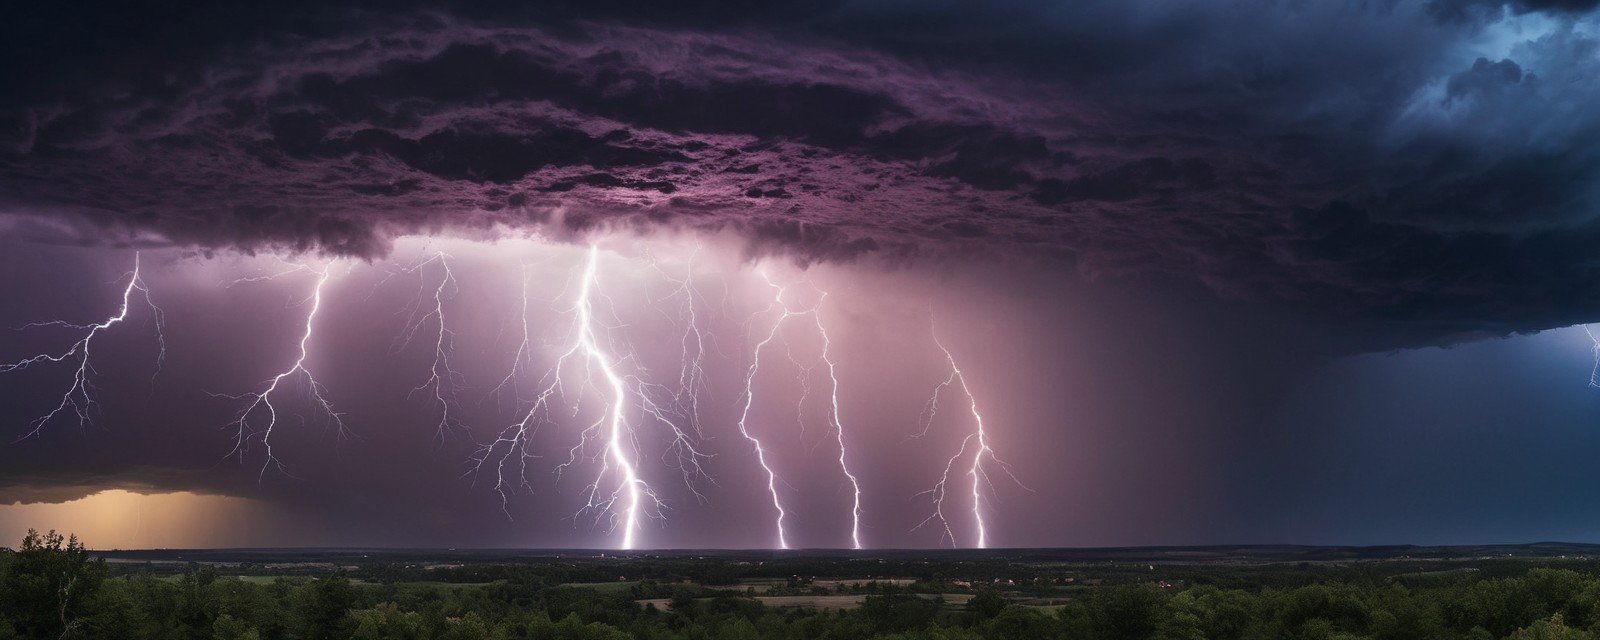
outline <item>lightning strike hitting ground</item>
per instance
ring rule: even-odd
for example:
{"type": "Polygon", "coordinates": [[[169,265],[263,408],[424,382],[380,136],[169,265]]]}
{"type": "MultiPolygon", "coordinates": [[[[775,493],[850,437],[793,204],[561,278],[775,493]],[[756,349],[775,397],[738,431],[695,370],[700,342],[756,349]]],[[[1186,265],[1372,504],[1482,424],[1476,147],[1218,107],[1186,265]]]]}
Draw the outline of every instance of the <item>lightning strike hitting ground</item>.
{"type": "MultiPolygon", "coordinates": [[[[773,324],[767,337],[756,345],[745,382],[745,401],[737,426],[742,436],[752,445],[758,462],[767,476],[767,488],[776,514],[775,519],[777,545],[779,549],[789,550],[784,523],[786,515],[777,489],[778,479],[776,473],[766,458],[767,451],[760,439],[750,433],[747,424],[754,397],[753,390],[754,380],[759,371],[761,355],[766,346],[776,338],[783,321],[791,314],[784,308],[784,314],[773,324]]],[[[780,288],[769,310],[781,307],[782,288],[780,288]]]]}
{"type": "Polygon", "coordinates": [[[642,500],[647,494],[659,502],[638,474],[637,465],[625,445],[625,440],[632,442],[632,435],[627,429],[624,415],[627,392],[623,380],[615,371],[613,364],[599,346],[594,325],[592,296],[595,283],[598,248],[592,245],[585,270],[577,306],[578,320],[578,345],[588,362],[598,367],[608,386],[611,396],[607,413],[604,437],[607,456],[595,481],[590,487],[588,507],[610,512],[619,498],[625,500],[622,511],[623,525],[622,549],[632,549],[642,500]],[[613,463],[621,479],[619,486],[607,499],[597,502],[601,478],[613,463]]]}
{"type": "MultiPolygon", "coordinates": [[[[863,549],[860,532],[862,510],[861,503],[862,493],[858,479],[850,470],[847,460],[847,449],[838,396],[840,386],[836,370],[836,365],[830,356],[831,339],[821,319],[820,312],[817,308],[813,308],[811,314],[818,332],[824,340],[820,358],[825,362],[831,385],[830,394],[832,426],[839,446],[839,455],[838,459],[841,470],[848,479],[852,487],[852,521],[851,536],[853,548],[857,550],[863,549]]],[[[828,295],[824,291],[823,300],[828,295]]],[[[821,299],[817,303],[820,308],[821,299]]]]}
{"type": "MultiPolygon", "coordinates": [[[[323,291],[330,276],[330,268],[325,266],[320,270],[302,266],[292,271],[308,270],[318,274],[310,299],[310,305],[298,346],[298,355],[291,367],[267,380],[262,391],[237,395],[217,394],[210,395],[247,402],[229,425],[237,430],[235,446],[228,456],[236,456],[242,461],[250,440],[258,437],[265,451],[265,458],[259,476],[263,479],[268,468],[275,468],[288,475],[283,464],[273,453],[271,439],[278,420],[278,409],[273,403],[273,394],[278,392],[284,380],[297,374],[303,377],[315,406],[335,427],[340,438],[349,437],[342,419],[325,396],[326,390],[305,366],[316,317],[321,308],[323,291]],[[258,430],[252,429],[251,418],[260,410],[266,413],[266,424],[258,430]]],[[[257,281],[265,278],[257,277],[241,281],[257,281]]]]}
{"type": "MultiPolygon", "coordinates": [[[[532,440],[538,429],[594,414],[555,469],[558,475],[588,460],[598,465],[578,513],[609,519],[611,533],[621,528],[620,548],[635,549],[646,517],[663,517],[667,505],[645,477],[642,441],[662,442],[667,467],[675,462],[691,492],[704,501],[693,480],[707,477],[701,467],[699,406],[707,388],[705,365],[714,337],[702,324],[701,309],[710,306],[696,286],[693,255],[683,276],[674,275],[646,251],[645,274],[669,285],[643,297],[644,303],[680,327],[676,388],[647,381],[649,372],[622,335],[615,302],[602,291],[599,279],[599,248],[591,245],[579,267],[572,308],[571,338],[531,393],[522,388],[535,354],[529,317],[531,275],[524,264],[520,291],[521,337],[508,373],[489,394],[497,397],[509,389],[520,418],[476,450],[468,472],[475,480],[493,469],[494,487],[509,518],[509,497],[519,489],[531,492],[528,463],[535,458],[532,440]]],[[[750,427],[757,379],[776,345],[794,368],[800,392],[795,419],[803,435],[816,374],[827,372],[828,425],[837,449],[837,465],[852,489],[850,538],[853,549],[864,549],[861,529],[863,492],[854,471],[840,405],[840,382],[832,337],[820,311],[830,295],[806,280],[779,285],[764,268],[757,271],[774,293],[768,306],[751,319],[771,319],[754,348],[744,381],[744,399],[737,426],[763,471],[773,511],[776,547],[789,550],[790,516],[778,487],[784,484],[772,460],[773,450],[750,427]],[[818,340],[815,355],[799,354],[789,338],[797,323],[818,340]]],[[[243,403],[228,425],[236,431],[232,456],[243,460],[249,448],[259,442],[265,453],[258,481],[272,468],[289,475],[272,447],[290,379],[306,385],[313,412],[347,438],[346,424],[307,365],[332,268],[292,264],[279,272],[236,279],[228,287],[306,272],[314,277],[295,359],[287,368],[265,380],[257,391],[236,395],[210,394],[243,403]]],[[[947,361],[948,374],[929,398],[919,438],[927,434],[947,393],[963,393],[972,425],[931,490],[933,512],[912,530],[936,523],[952,548],[959,543],[949,507],[957,473],[968,475],[975,548],[988,548],[991,529],[988,517],[996,469],[1017,480],[1008,464],[996,456],[976,398],[952,352],[934,334],[933,341],[947,361]]],[[[459,290],[450,255],[439,252],[389,274],[418,274],[418,296],[399,313],[409,315],[394,349],[403,349],[425,330],[434,339],[428,375],[411,393],[427,393],[438,418],[436,437],[467,428],[459,422],[456,397],[465,384],[452,366],[454,335],[447,318],[447,303],[459,290]]],[[[53,327],[84,332],[63,352],[44,353],[0,365],[0,374],[61,362],[75,363],[73,381],[55,409],[31,422],[23,439],[37,437],[45,425],[68,410],[86,425],[94,407],[90,348],[96,337],[128,319],[137,295],[149,306],[161,349],[155,361],[158,374],[165,355],[162,310],[155,305],[141,274],[141,259],[136,253],[117,314],[91,325],[56,320],[32,323],[18,329],[53,327]]],[[[1584,326],[1595,347],[1590,384],[1600,388],[1600,333],[1584,326]]]]}
{"type": "Polygon", "coordinates": [[[953,548],[956,544],[956,539],[945,513],[945,504],[952,471],[970,447],[974,450],[967,473],[971,479],[971,507],[976,533],[976,548],[988,548],[988,528],[983,511],[983,486],[993,487],[984,464],[986,459],[1017,482],[1007,463],[997,457],[988,443],[984,422],[975,397],[953,355],[935,335],[934,341],[945,357],[950,369],[948,378],[938,385],[928,403],[923,431],[916,436],[925,436],[937,412],[940,395],[947,389],[957,385],[965,396],[973,421],[974,431],[964,438],[958,451],[948,459],[941,478],[934,488],[924,493],[933,495],[935,512],[912,530],[937,521],[942,528],[942,539],[948,540],[953,548]]]}
{"type": "MultiPolygon", "coordinates": [[[[661,516],[665,504],[640,473],[638,443],[641,428],[629,410],[666,428],[672,440],[671,450],[677,452],[687,484],[694,475],[703,475],[699,461],[706,456],[697,450],[673,408],[656,400],[664,388],[644,381],[643,373],[624,375],[618,371],[625,365],[640,370],[637,358],[624,348],[618,356],[615,338],[603,346],[598,329],[597,300],[609,302],[598,290],[598,246],[591,246],[584,264],[574,312],[573,341],[541,379],[540,389],[519,421],[501,431],[495,440],[481,447],[472,460],[474,477],[493,467],[496,487],[505,508],[509,492],[518,486],[531,490],[526,478],[527,460],[531,459],[530,439],[540,425],[554,424],[555,402],[571,402],[573,417],[581,412],[583,399],[593,393],[601,398],[604,410],[600,417],[579,432],[579,442],[569,449],[567,460],[556,467],[558,473],[577,464],[591,441],[602,442],[598,473],[586,489],[586,502],[579,512],[592,511],[599,517],[610,517],[612,529],[622,527],[621,549],[634,549],[643,516],[661,516]],[[567,375],[578,375],[582,382],[573,399],[566,398],[567,375]],[[601,489],[614,474],[615,480],[610,490],[601,489]]],[[[528,346],[524,314],[524,342],[502,387],[515,387],[515,378],[528,346]]],[[[527,297],[525,276],[523,300],[525,315],[527,297]]]]}
{"type": "MultiPolygon", "coordinates": [[[[810,316],[822,342],[820,358],[825,364],[830,379],[830,426],[835,435],[839,451],[838,462],[843,473],[852,487],[852,521],[851,532],[852,548],[863,549],[860,533],[862,495],[858,479],[850,469],[847,458],[847,447],[843,424],[840,415],[838,395],[839,385],[835,363],[830,355],[831,339],[820,316],[820,306],[827,296],[826,292],[819,291],[820,296],[814,306],[801,310],[792,309],[784,298],[789,287],[776,284],[767,272],[763,270],[759,273],[774,290],[774,301],[761,313],[782,312],[772,324],[767,336],[756,345],[745,381],[745,402],[738,423],[739,432],[753,447],[759,464],[766,473],[768,491],[776,514],[775,525],[779,549],[789,549],[784,522],[787,514],[783,507],[777,488],[780,481],[767,459],[768,448],[748,430],[749,414],[754,401],[753,385],[759,370],[761,353],[777,338],[785,321],[793,317],[810,316]]],[[[798,363],[790,354],[790,360],[798,363]]]]}
{"type": "Polygon", "coordinates": [[[457,292],[457,284],[446,253],[437,253],[405,270],[405,272],[420,272],[429,264],[438,264],[439,278],[431,293],[431,306],[424,303],[422,294],[410,308],[410,318],[396,351],[408,345],[425,324],[433,323],[437,328],[432,361],[427,379],[411,390],[411,395],[428,392],[439,416],[434,437],[441,445],[451,431],[465,430],[463,426],[453,414],[455,396],[464,384],[459,374],[452,368],[450,360],[455,335],[448,327],[445,312],[445,300],[457,292]]]}
{"type": "Polygon", "coordinates": [[[77,418],[81,428],[91,423],[91,410],[98,405],[92,398],[94,387],[90,379],[94,371],[90,357],[90,348],[95,337],[125,320],[129,316],[133,294],[138,291],[151,310],[159,347],[155,367],[158,375],[164,361],[166,348],[163,330],[164,319],[162,311],[151,301],[150,290],[141,277],[141,255],[135,252],[135,264],[123,292],[119,312],[95,324],[79,324],[58,320],[31,323],[18,329],[50,327],[87,331],[83,337],[74,342],[66,351],[58,353],[42,353],[17,361],[0,365],[0,374],[21,370],[43,363],[60,363],[75,358],[76,363],[71,384],[55,408],[29,423],[28,430],[18,441],[38,437],[45,425],[69,409],[77,418]]]}

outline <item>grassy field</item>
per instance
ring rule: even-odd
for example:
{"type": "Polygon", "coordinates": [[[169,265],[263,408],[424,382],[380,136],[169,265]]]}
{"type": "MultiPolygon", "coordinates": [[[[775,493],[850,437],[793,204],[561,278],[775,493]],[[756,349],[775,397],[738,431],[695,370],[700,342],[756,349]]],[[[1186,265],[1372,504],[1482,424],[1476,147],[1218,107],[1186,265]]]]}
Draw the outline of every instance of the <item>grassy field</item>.
{"type": "MultiPolygon", "coordinates": [[[[406,586],[451,589],[462,589],[479,588],[499,583],[504,581],[476,582],[453,582],[434,580],[419,580],[392,583],[397,586],[406,586]]],[[[290,576],[235,574],[219,576],[228,579],[234,579],[253,584],[270,584],[281,578],[290,580],[291,582],[302,581],[313,578],[310,576],[290,576]]],[[[590,587],[597,589],[622,591],[633,583],[591,583],[593,584],[575,584],[569,586],[590,587]],[[616,588],[616,584],[620,584],[622,588],[616,588]]],[[[377,585],[381,583],[358,578],[345,578],[353,585],[377,585]]],[[[180,574],[162,576],[158,579],[176,583],[184,577],[180,574]]]]}
{"type": "Polygon", "coordinates": [[[603,592],[617,592],[626,591],[630,589],[638,583],[633,581],[617,581],[613,582],[566,583],[561,586],[592,589],[603,592]]]}
{"type": "Polygon", "coordinates": [[[883,578],[853,579],[816,579],[811,584],[817,587],[832,589],[842,586],[847,587],[854,587],[865,586],[872,583],[899,586],[907,586],[916,582],[916,578],[883,578]]]}
{"type": "MultiPolygon", "coordinates": [[[[850,578],[846,579],[815,579],[808,585],[833,591],[841,587],[863,587],[869,584],[876,583],[881,585],[908,586],[918,581],[914,578],[850,578]]],[[[737,584],[738,588],[752,590],[757,593],[764,593],[779,588],[787,587],[789,583],[788,579],[776,578],[743,579],[737,584]]]]}

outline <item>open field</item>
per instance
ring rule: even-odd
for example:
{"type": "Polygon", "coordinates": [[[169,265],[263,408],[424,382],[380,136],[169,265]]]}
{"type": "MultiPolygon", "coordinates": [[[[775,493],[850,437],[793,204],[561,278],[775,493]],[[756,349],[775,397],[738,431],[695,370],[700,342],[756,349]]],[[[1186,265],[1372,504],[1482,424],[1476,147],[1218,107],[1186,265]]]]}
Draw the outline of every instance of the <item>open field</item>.
{"type": "MultiPolygon", "coordinates": [[[[805,608],[823,610],[852,610],[860,607],[868,596],[864,595],[815,595],[793,596],[757,596],[752,599],[768,607],[785,608],[805,608]]],[[[941,598],[950,606],[963,606],[972,598],[972,594],[920,594],[919,597],[930,600],[941,598]]],[[[662,610],[670,610],[671,599],[663,598],[657,599],[644,599],[635,601],[641,606],[653,605],[662,610]]]]}

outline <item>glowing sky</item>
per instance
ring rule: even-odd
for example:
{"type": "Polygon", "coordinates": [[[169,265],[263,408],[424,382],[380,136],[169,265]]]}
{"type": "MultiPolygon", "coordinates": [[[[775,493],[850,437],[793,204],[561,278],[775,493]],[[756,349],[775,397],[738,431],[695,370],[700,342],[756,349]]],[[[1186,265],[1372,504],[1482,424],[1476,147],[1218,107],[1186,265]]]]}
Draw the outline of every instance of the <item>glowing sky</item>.
{"type": "MultiPolygon", "coordinates": [[[[286,262],[277,256],[200,255],[172,250],[140,250],[141,279],[164,291],[156,298],[164,320],[158,340],[153,311],[138,306],[93,346],[90,424],[81,428],[75,414],[61,415],[9,450],[10,495],[26,500],[61,500],[109,485],[321,502],[356,537],[388,528],[391,542],[457,535],[481,545],[760,546],[774,535],[765,494],[746,481],[760,463],[735,429],[735,412],[750,404],[746,422],[782,479],[777,490],[789,511],[788,534],[794,546],[938,545],[937,531],[910,531],[936,508],[929,490],[974,425],[965,411],[944,411],[924,424],[924,406],[949,371],[931,329],[940,288],[901,272],[878,284],[825,265],[803,270],[783,260],[751,263],[726,250],[729,237],[600,240],[594,249],[534,239],[472,240],[401,239],[391,260],[286,262]],[[761,375],[746,380],[756,344],[764,342],[761,375]],[[856,486],[862,492],[861,530],[851,526],[856,486]],[[428,386],[438,366],[445,366],[441,394],[428,386]],[[842,444],[858,485],[839,467],[842,444]],[[443,264],[449,264],[455,286],[442,289],[443,264]],[[158,374],[154,362],[163,339],[168,351],[158,374]],[[448,333],[438,338],[439,310],[448,333]]],[[[75,362],[15,371],[7,420],[49,411],[75,362]]],[[[1001,519],[1001,509],[1035,510],[1050,502],[1003,475],[980,482],[985,517],[1001,519]]],[[[59,267],[90,255],[81,250],[19,244],[16,268],[59,267]]],[[[75,328],[47,326],[18,331],[12,349],[74,334],[75,328]]],[[[983,342],[946,339],[976,367],[996,367],[983,342]]],[[[85,292],[110,281],[108,303],[117,303],[129,274],[108,273],[77,283],[85,292]]],[[[940,314],[948,332],[992,318],[952,308],[940,314]]],[[[80,268],[111,268],[125,252],[99,252],[80,268]]],[[[50,312],[70,315],[102,305],[75,298],[50,312]]],[[[950,525],[975,545],[971,518],[950,525]]],[[[971,512],[970,489],[947,507],[971,512]]],[[[1035,526],[996,527],[997,540],[1035,526]]]]}
{"type": "Polygon", "coordinates": [[[96,548],[190,548],[253,547],[315,544],[323,533],[314,523],[295,518],[285,510],[247,498],[195,494],[187,492],[153,493],[108,490],[64,502],[14,504],[0,507],[0,537],[20,540],[28,529],[74,532],[84,541],[94,541],[96,548]]]}
{"type": "Polygon", "coordinates": [[[1593,1],[1412,0],[1372,3],[1103,1],[670,3],[405,0],[376,11],[353,1],[253,5],[137,2],[85,13],[36,2],[0,28],[0,327],[0,381],[0,504],[5,527],[33,518],[94,530],[93,546],[279,544],[752,547],[786,543],[792,546],[1028,546],[1251,542],[1445,542],[1593,538],[1600,503],[1581,487],[1600,415],[1584,323],[1600,321],[1600,222],[1600,16],[1593,1]],[[146,493],[200,533],[91,517],[139,501],[115,490],[146,493]]]}

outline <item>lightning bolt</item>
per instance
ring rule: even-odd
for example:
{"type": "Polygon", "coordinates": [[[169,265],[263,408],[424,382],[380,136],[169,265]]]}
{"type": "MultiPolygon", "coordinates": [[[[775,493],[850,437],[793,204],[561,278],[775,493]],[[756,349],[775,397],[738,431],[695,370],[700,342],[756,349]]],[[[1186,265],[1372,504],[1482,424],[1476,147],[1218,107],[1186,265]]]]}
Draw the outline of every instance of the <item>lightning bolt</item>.
{"type": "Polygon", "coordinates": [[[523,402],[517,382],[521,378],[524,367],[531,361],[532,353],[531,331],[528,319],[528,303],[527,286],[529,277],[527,265],[523,264],[521,269],[520,290],[520,313],[521,339],[513,356],[512,363],[507,374],[489,393],[489,397],[498,398],[509,388],[518,406],[523,402]]]}
{"type": "MultiPolygon", "coordinates": [[[[501,498],[503,512],[510,518],[509,497],[519,487],[531,493],[533,487],[526,481],[528,461],[536,457],[531,451],[531,439],[550,408],[550,396],[560,391],[561,378],[559,368],[563,361],[558,361],[555,369],[542,379],[548,382],[519,420],[501,431],[493,441],[480,447],[478,451],[471,459],[473,463],[468,473],[475,481],[491,463],[495,473],[494,489],[501,498]],[[508,480],[507,466],[514,466],[518,481],[514,484],[508,480]]],[[[528,286],[529,276],[527,266],[523,264],[521,282],[521,317],[522,337],[507,375],[489,394],[498,397],[506,388],[511,390],[518,405],[523,403],[518,383],[525,365],[532,359],[532,344],[528,313],[528,286]]]]}
{"type": "Polygon", "coordinates": [[[1588,384],[1592,387],[1600,388],[1600,337],[1587,325],[1582,325],[1584,330],[1594,343],[1592,350],[1594,358],[1594,364],[1588,384]]]}
{"type": "Polygon", "coordinates": [[[589,362],[599,367],[611,393],[605,436],[608,461],[601,467],[600,474],[590,487],[588,507],[609,511],[619,497],[625,497],[622,549],[633,549],[642,499],[647,494],[656,498],[638,474],[636,463],[630,456],[624,444],[625,438],[631,438],[624,416],[624,406],[627,396],[627,389],[623,379],[616,372],[613,364],[599,346],[594,325],[592,295],[595,284],[598,255],[598,246],[591,246],[580,291],[577,307],[579,329],[578,334],[578,347],[589,362]],[[610,464],[615,464],[622,481],[619,487],[602,504],[597,500],[600,481],[610,464]]]}
{"type": "Polygon", "coordinates": [[[298,346],[298,356],[290,367],[267,380],[262,390],[244,394],[209,394],[213,396],[236,400],[246,403],[228,426],[236,429],[235,447],[228,456],[236,456],[242,461],[251,439],[258,437],[265,451],[265,458],[258,479],[263,478],[270,467],[288,475],[284,466],[272,451],[272,436],[278,420],[278,408],[273,403],[273,396],[287,378],[298,375],[304,379],[315,406],[335,427],[340,438],[349,437],[340,415],[326,398],[326,390],[305,365],[316,318],[321,308],[323,291],[330,277],[330,267],[316,269],[299,264],[295,269],[271,276],[248,278],[236,282],[251,282],[299,271],[310,271],[318,275],[309,300],[310,305],[298,346]],[[264,410],[266,417],[265,426],[257,430],[252,428],[251,417],[264,410]]]}
{"type": "Polygon", "coordinates": [[[958,386],[965,398],[974,423],[973,432],[964,438],[957,452],[948,459],[942,476],[935,487],[924,493],[933,495],[934,512],[912,530],[936,521],[942,528],[942,539],[948,540],[953,548],[956,544],[956,539],[945,512],[945,504],[953,471],[970,447],[973,451],[970,464],[965,472],[971,479],[971,511],[976,531],[976,548],[987,548],[989,526],[984,517],[983,489],[985,485],[992,487],[985,461],[1000,469],[1020,485],[1008,464],[996,456],[989,444],[984,422],[975,396],[968,385],[966,378],[953,355],[935,335],[933,340],[945,357],[949,370],[949,376],[937,386],[927,405],[923,430],[917,436],[926,435],[937,413],[939,398],[946,390],[958,386]]]}
{"type": "Polygon", "coordinates": [[[155,375],[159,375],[166,353],[164,334],[164,316],[160,308],[153,303],[148,286],[144,283],[141,273],[141,256],[136,251],[134,269],[127,275],[128,280],[121,297],[121,305],[117,313],[100,322],[91,324],[79,324],[58,320],[31,323],[17,329],[49,327],[86,331],[82,337],[70,345],[66,351],[58,353],[42,353],[10,363],[0,364],[0,374],[27,369],[32,366],[47,363],[54,364],[76,359],[72,382],[55,408],[33,420],[28,426],[29,431],[16,440],[20,441],[40,436],[45,425],[63,413],[69,411],[76,415],[81,429],[91,423],[91,410],[98,405],[91,396],[94,389],[91,379],[94,369],[91,362],[90,349],[95,338],[123,321],[129,316],[133,296],[137,292],[151,310],[159,347],[155,365],[155,375]]]}
{"type": "MultiPolygon", "coordinates": [[[[618,371],[624,366],[640,367],[630,350],[618,358],[601,341],[598,329],[597,300],[610,302],[598,289],[598,246],[591,246],[583,267],[577,299],[572,310],[574,316],[573,341],[541,379],[540,389],[520,420],[505,429],[473,457],[473,476],[481,475],[489,466],[495,470],[495,487],[506,507],[509,492],[517,487],[530,489],[526,479],[527,460],[533,457],[529,441],[540,425],[551,423],[556,401],[565,402],[568,369],[577,367],[583,381],[572,402],[573,416],[580,411],[583,398],[594,393],[602,398],[605,409],[601,416],[579,432],[579,442],[568,450],[567,460],[556,467],[558,474],[576,464],[592,440],[602,442],[602,451],[596,458],[600,465],[593,482],[587,485],[585,505],[578,512],[593,511],[599,518],[610,517],[612,531],[621,528],[621,549],[634,549],[643,516],[659,516],[666,506],[654,489],[643,479],[639,470],[638,436],[642,426],[630,417],[630,408],[668,429],[687,484],[693,489],[690,477],[703,474],[699,461],[706,455],[697,450],[672,407],[655,399],[662,394],[661,386],[645,382],[642,373],[624,375],[618,371]],[[610,489],[601,489],[614,474],[615,480],[610,489]],[[508,478],[508,470],[516,472],[516,479],[508,478]]],[[[523,282],[524,342],[502,387],[513,386],[526,351],[526,273],[523,282]]]]}
{"type": "Polygon", "coordinates": [[[831,355],[831,338],[821,318],[820,309],[828,294],[818,289],[820,296],[815,305],[797,311],[784,299],[789,287],[775,283],[764,269],[759,273],[774,291],[773,301],[762,313],[780,312],[763,340],[757,343],[745,381],[745,402],[737,425],[741,434],[753,447],[758,462],[767,475],[767,488],[776,514],[775,525],[779,549],[789,549],[784,523],[787,513],[783,507],[777,488],[780,480],[767,459],[768,448],[748,428],[749,414],[754,401],[753,384],[759,372],[761,353],[778,337],[785,322],[792,318],[808,316],[822,341],[822,348],[819,356],[825,365],[831,385],[829,398],[831,403],[830,424],[838,446],[838,462],[842,472],[852,486],[852,516],[851,537],[853,549],[863,549],[860,532],[862,508],[861,501],[862,494],[858,477],[850,470],[844,426],[842,422],[838,394],[840,385],[836,365],[831,355]]]}
{"type": "MultiPolygon", "coordinates": [[[[789,549],[784,524],[786,515],[777,488],[779,480],[774,470],[767,460],[767,450],[760,439],[750,433],[747,424],[754,397],[753,390],[754,381],[759,371],[761,354],[768,344],[776,338],[783,321],[791,315],[787,308],[783,308],[783,315],[773,324],[767,337],[757,344],[745,380],[745,402],[737,425],[741,434],[752,446],[759,464],[763,469],[767,477],[767,488],[776,514],[775,523],[778,549],[789,549]]],[[[774,301],[768,311],[782,307],[782,289],[778,288],[774,301]]],[[[768,278],[769,285],[777,286],[768,278]]]]}
{"type": "Polygon", "coordinates": [[[449,432],[463,429],[463,426],[453,414],[455,395],[463,385],[460,375],[451,367],[450,359],[455,334],[448,328],[444,302],[458,290],[455,278],[447,255],[440,252],[403,271],[420,273],[427,265],[438,264],[439,278],[431,294],[431,310],[419,314],[423,307],[422,296],[411,308],[411,318],[396,350],[407,346],[426,323],[434,323],[437,328],[432,361],[427,379],[411,390],[411,395],[428,392],[439,416],[435,436],[439,443],[443,443],[449,432]]]}
{"type": "Polygon", "coordinates": [[[698,309],[704,298],[694,284],[694,261],[699,251],[698,246],[688,260],[685,275],[681,278],[668,273],[653,257],[649,256],[649,267],[674,288],[654,304],[656,308],[671,321],[672,315],[661,305],[668,300],[681,299],[682,332],[679,338],[680,362],[678,386],[674,396],[674,401],[697,435],[703,437],[699,418],[701,398],[707,393],[708,386],[704,367],[710,339],[708,332],[701,326],[698,309]]]}

